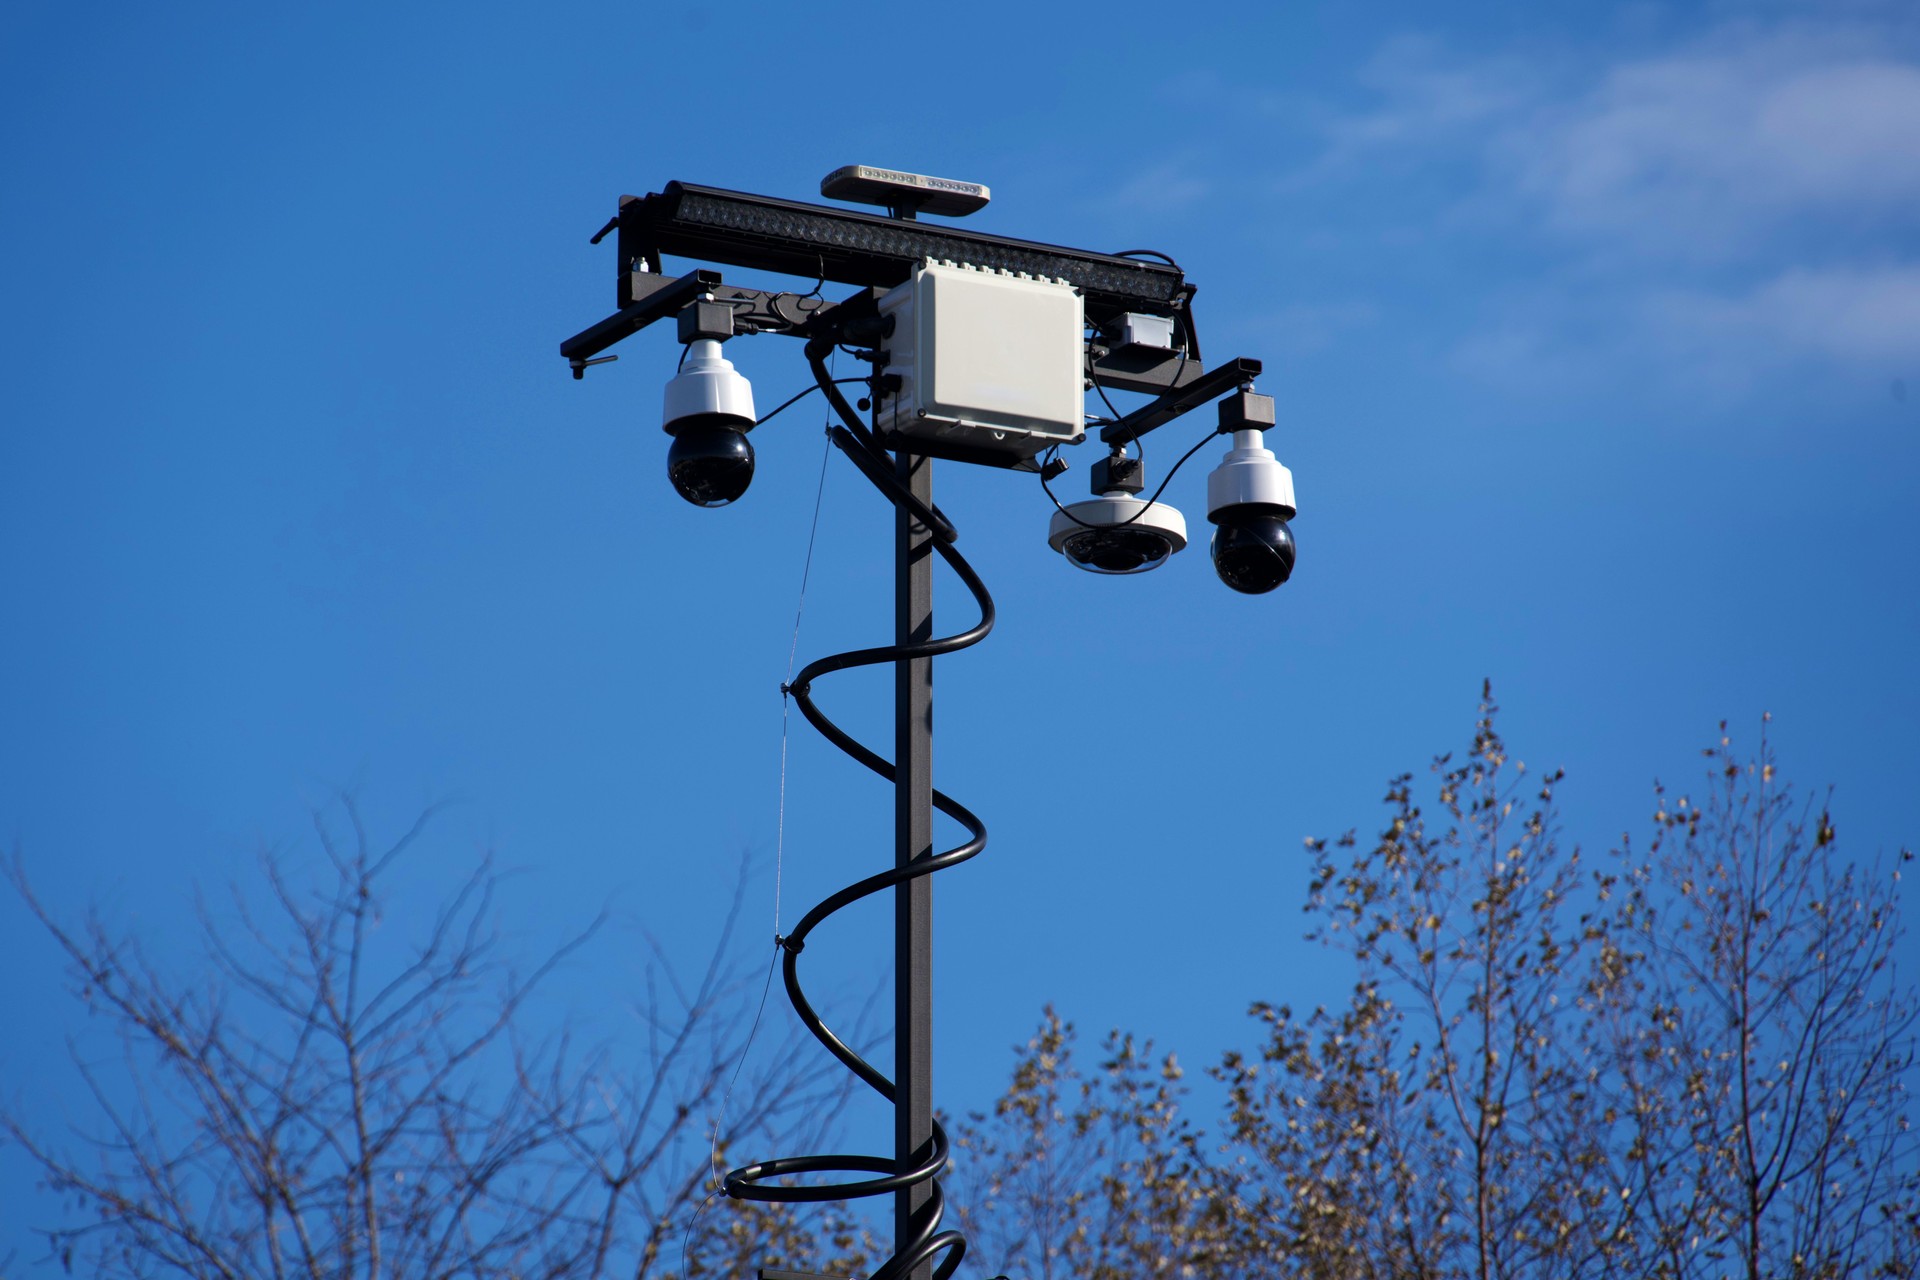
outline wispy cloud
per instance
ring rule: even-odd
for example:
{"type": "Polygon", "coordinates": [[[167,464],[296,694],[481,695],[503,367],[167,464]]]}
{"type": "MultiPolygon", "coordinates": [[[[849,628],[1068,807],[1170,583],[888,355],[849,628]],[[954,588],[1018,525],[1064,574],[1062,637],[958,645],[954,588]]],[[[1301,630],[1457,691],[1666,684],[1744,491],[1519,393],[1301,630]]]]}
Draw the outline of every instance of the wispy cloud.
{"type": "Polygon", "coordinates": [[[1751,251],[1772,235],[1812,222],[1853,225],[1912,209],[1920,194],[1920,66],[1808,31],[1718,41],[1705,49],[1609,67],[1598,86],[1566,103],[1541,103],[1522,127],[1510,122],[1495,145],[1519,191],[1540,200],[1556,228],[1629,242],[1642,250],[1720,259],[1751,251]]]}
{"type": "Polygon", "coordinates": [[[1188,208],[1207,198],[1211,191],[1211,183],[1175,165],[1160,165],[1132,177],[1114,193],[1112,200],[1121,207],[1155,213],[1173,212],[1188,208]]]}
{"type": "Polygon", "coordinates": [[[1447,235],[1493,237],[1528,250],[1530,276],[1489,282],[1487,302],[1457,347],[1458,364],[1484,376],[1538,381],[1576,377],[1578,368],[1632,361],[1694,375],[1708,367],[1722,386],[1759,385],[1771,368],[1808,361],[1849,368],[1920,361],[1920,46],[1904,30],[1851,19],[1726,26],[1681,46],[1606,59],[1462,56],[1430,41],[1402,39],[1385,46],[1364,75],[1376,101],[1328,122],[1314,178],[1412,166],[1450,174],[1443,200],[1414,214],[1447,235]]]}
{"type": "Polygon", "coordinates": [[[1745,292],[1733,296],[1696,291],[1655,292],[1647,299],[1646,314],[1650,323],[1706,348],[1723,352],[1789,350],[1853,362],[1886,364],[1920,362],[1920,265],[1907,264],[1878,268],[1790,269],[1745,292]]]}
{"type": "Polygon", "coordinates": [[[1483,56],[1471,62],[1458,59],[1435,39],[1404,34],[1390,39],[1361,69],[1359,81],[1378,96],[1376,104],[1368,110],[1329,118],[1324,131],[1339,153],[1421,144],[1505,120],[1528,107],[1543,88],[1523,61],[1483,56]]]}

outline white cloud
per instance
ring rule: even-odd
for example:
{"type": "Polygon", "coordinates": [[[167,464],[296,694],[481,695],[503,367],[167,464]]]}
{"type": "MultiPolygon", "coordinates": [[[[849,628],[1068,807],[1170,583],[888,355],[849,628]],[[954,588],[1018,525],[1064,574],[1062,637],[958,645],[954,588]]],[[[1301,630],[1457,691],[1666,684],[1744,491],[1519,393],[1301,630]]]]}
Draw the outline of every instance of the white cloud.
{"type": "Polygon", "coordinates": [[[1119,188],[1113,195],[1112,202],[1122,207],[1154,213],[1176,212],[1198,203],[1210,194],[1212,188],[1208,182],[1176,166],[1162,165],[1136,175],[1119,188]]]}
{"type": "Polygon", "coordinates": [[[1881,267],[1791,268],[1739,289],[1715,289],[1644,281],[1599,296],[1553,285],[1507,295],[1478,328],[1462,336],[1449,353],[1454,369],[1502,390],[1531,397],[1588,398],[1622,386],[1650,388],[1722,411],[1750,401],[1779,379],[1820,367],[1851,379],[1893,380],[1920,366],[1920,265],[1900,264],[1881,267]]]}
{"type": "Polygon", "coordinates": [[[1461,338],[1455,361],[1482,376],[1553,387],[1601,366],[1709,378],[1720,389],[1758,386],[1774,370],[1810,360],[1852,369],[1920,364],[1920,56],[1906,30],[1854,20],[1795,21],[1728,26],[1679,47],[1589,63],[1454,56],[1430,42],[1392,41],[1362,79],[1378,88],[1377,106],[1332,122],[1315,178],[1421,164],[1461,174],[1440,206],[1412,209],[1426,229],[1524,243],[1543,265],[1532,278],[1490,282],[1473,331],[1461,338]]]}
{"type": "Polygon", "coordinates": [[[1537,89],[1524,63],[1486,60],[1470,64],[1454,64],[1436,42],[1422,37],[1401,36],[1389,41],[1363,68],[1359,80],[1380,95],[1381,103],[1372,111],[1330,119],[1325,130],[1337,148],[1350,150],[1418,144],[1453,132],[1506,118],[1525,106],[1537,89]]]}
{"type": "Polygon", "coordinates": [[[1622,239],[1643,250],[1725,259],[1805,218],[1853,223],[1910,208],[1920,196],[1920,65],[1821,46],[1823,42],[1773,39],[1614,66],[1593,91],[1565,105],[1543,104],[1525,124],[1510,124],[1497,144],[1521,191],[1542,200],[1553,224],[1563,230],[1622,239]]]}
{"type": "Polygon", "coordinates": [[[1646,307],[1649,320],[1679,341],[1728,353],[1743,349],[1766,351],[1786,349],[1853,362],[1896,366],[1920,361],[1920,265],[1902,265],[1882,268],[1792,269],[1742,294],[1734,296],[1678,291],[1653,294],[1646,307]]]}

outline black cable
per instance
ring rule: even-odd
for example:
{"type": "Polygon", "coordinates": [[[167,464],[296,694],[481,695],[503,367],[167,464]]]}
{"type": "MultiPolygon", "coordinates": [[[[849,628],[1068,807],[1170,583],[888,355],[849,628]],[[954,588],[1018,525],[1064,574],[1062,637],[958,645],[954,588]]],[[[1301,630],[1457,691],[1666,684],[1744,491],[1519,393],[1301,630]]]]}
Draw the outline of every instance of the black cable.
{"type": "Polygon", "coordinates": [[[1180,379],[1183,375],[1185,366],[1189,358],[1189,348],[1183,345],[1179,348],[1180,358],[1170,385],[1174,390],[1180,386],[1180,379]]]}
{"type": "MultiPolygon", "coordinates": [[[[1184,292],[1184,301],[1175,302],[1175,320],[1184,330],[1187,341],[1183,346],[1183,356],[1189,347],[1197,359],[1199,351],[1197,335],[1190,307],[1184,304],[1191,301],[1193,287],[1188,285],[1184,292]]],[[[1184,270],[1176,260],[1163,252],[1147,249],[1120,250],[1110,256],[1123,257],[1145,257],[1159,259],[1184,274],[1184,270]]]]}
{"type": "Polygon", "coordinates": [[[826,281],[826,274],[824,262],[824,253],[816,250],[817,266],[817,278],[815,286],[805,295],[797,295],[800,299],[809,298],[822,298],[824,285],[826,281]]]}
{"type": "Polygon", "coordinates": [[[784,291],[771,295],[768,300],[768,308],[789,330],[797,328],[826,306],[825,300],[819,296],[817,285],[815,290],[807,294],[794,294],[789,291],[784,291]],[[782,307],[782,301],[785,297],[795,299],[796,306],[810,298],[818,299],[818,305],[811,307],[798,307],[801,317],[797,320],[788,317],[782,307]]]}
{"type": "Polygon", "coordinates": [[[782,294],[773,294],[768,300],[768,310],[758,316],[750,315],[743,321],[736,320],[742,311],[753,312],[758,304],[754,298],[734,298],[718,300],[719,304],[728,307],[735,316],[739,334],[749,335],[761,332],[789,332],[803,322],[791,320],[780,310],[779,301],[782,294]]]}
{"type": "Polygon", "coordinates": [[[1215,437],[1223,433],[1217,427],[1197,442],[1178,460],[1161,484],[1147,501],[1149,507],[1156,502],[1179,469],[1197,452],[1215,437]]]}
{"type": "MultiPolygon", "coordinates": [[[[1067,514],[1066,509],[1052,492],[1046,476],[1047,465],[1058,453],[1059,446],[1056,444],[1047,451],[1046,460],[1041,466],[1038,473],[1043,490],[1062,514],[1067,514]]],[[[1069,513],[1069,518],[1085,527],[1091,527],[1073,517],[1069,513]]]]}
{"type": "Polygon", "coordinates": [[[807,387],[764,415],[756,419],[754,424],[756,427],[768,421],[806,396],[818,390],[817,385],[807,387]]]}
{"type": "MultiPolygon", "coordinates": [[[[1086,358],[1086,379],[1092,383],[1112,417],[1108,421],[1118,423],[1122,417],[1098,380],[1093,365],[1091,353],[1091,337],[1086,358]]],[[[1189,355],[1188,349],[1183,345],[1179,350],[1179,362],[1169,385],[1171,389],[1178,389],[1189,355]]],[[[1138,446],[1141,463],[1145,465],[1146,457],[1143,435],[1132,441],[1138,446]]],[[[1096,327],[1095,334],[1100,333],[1096,327]]]]}
{"type": "MultiPolygon", "coordinates": [[[[810,385],[775,408],[755,420],[754,427],[761,425],[808,395],[820,390],[819,383],[810,385]]],[[[847,379],[835,380],[839,383],[866,383],[866,378],[851,378],[847,379]]]]}
{"type": "MultiPolygon", "coordinates": [[[[1217,427],[1197,442],[1180,458],[1141,508],[1126,520],[1109,524],[1093,525],[1077,518],[1065,507],[1053,493],[1048,483],[1043,465],[1040,472],[1040,479],[1043,490],[1059,511],[1081,527],[1091,529],[1107,529],[1124,527],[1141,519],[1158,500],[1179,469],[1213,438],[1223,433],[1217,427]]],[[[1049,454],[1057,452],[1057,444],[1049,454]]]]}
{"type": "MultiPolygon", "coordinates": [[[[752,1163],[727,1173],[722,1189],[732,1198],[769,1202],[814,1202],[882,1195],[927,1183],[929,1199],[916,1218],[910,1238],[872,1275],[871,1280],[899,1280],[938,1255],[946,1255],[934,1270],[935,1280],[948,1280],[968,1250],[964,1236],[956,1230],[940,1231],[945,1194],[936,1179],[948,1163],[951,1143],[936,1118],[926,1156],[903,1169],[890,1157],[839,1154],[784,1157],[752,1163]],[[825,1184],[783,1185],[772,1180],[807,1174],[865,1174],[874,1176],[825,1184]]],[[[986,824],[958,802],[935,788],[931,793],[933,807],[964,826],[969,837],[959,846],[862,878],[816,904],[781,941],[785,992],[805,1028],[838,1060],[884,1099],[897,1105],[897,1086],[828,1028],[802,991],[797,974],[798,959],[813,929],[842,908],[887,889],[964,862],[985,848],[986,824]]],[[[894,781],[895,766],[832,722],[812,700],[811,685],[819,677],[838,671],[954,652],[982,641],[995,624],[995,610],[990,594],[970,563],[944,538],[934,538],[931,545],[971,592],[982,614],[976,625],[953,635],[921,642],[873,647],[829,655],[807,664],[785,689],[808,721],[831,743],[884,780],[894,781]]],[[[845,425],[852,447],[883,460],[887,455],[838,390],[823,361],[834,345],[821,339],[808,344],[807,355],[819,386],[845,425]]],[[[912,511],[908,497],[863,464],[860,468],[890,500],[912,511]]]]}
{"type": "Polygon", "coordinates": [[[1089,339],[1085,353],[1085,368],[1087,378],[1093,385],[1112,417],[1112,421],[1117,422],[1122,416],[1108,396],[1104,388],[1099,382],[1094,370],[1091,347],[1091,339],[1089,339]]]}

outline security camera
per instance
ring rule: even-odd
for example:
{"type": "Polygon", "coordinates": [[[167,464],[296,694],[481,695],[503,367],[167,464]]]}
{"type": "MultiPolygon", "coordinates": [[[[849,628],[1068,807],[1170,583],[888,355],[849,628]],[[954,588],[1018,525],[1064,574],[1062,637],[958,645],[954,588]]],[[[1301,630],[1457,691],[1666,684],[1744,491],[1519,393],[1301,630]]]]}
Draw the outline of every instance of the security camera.
{"type": "Polygon", "coordinates": [[[1210,551],[1218,576],[1229,588],[1252,595],[1271,591],[1289,579],[1295,563],[1296,545],[1288,522],[1297,514],[1291,473],[1263,443],[1263,428],[1274,425],[1273,398],[1244,391],[1220,403],[1220,432],[1233,435],[1234,445],[1208,479],[1208,519],[1216,525],[1210,551]]]}
{"type": "Polygon", "coordinates": [[[1097,497],[1063,508],[1051,518],[1048,544],[1081,569],[1100,574],[1129,574],[1151,570],[1187,545],[1186,524],[1180,512],[1165,503],[1144,501],[1136,496],[1144,487],[1141,462],[1118,451],[1093,467],[1092,486],[1097,497]]]}
{"type": "Polygon", "coordinates": [[[746,434],[757,422],[750,383],[721,353],[721,339],[697,336],[688,343],[687,357],[664,391],[663,429],[674,438],[668,454],[668,473],[675,490],[688,501],[702,507],[721,507],[739,498],[749,486],[754,472],[754,452],[746,434]]]}

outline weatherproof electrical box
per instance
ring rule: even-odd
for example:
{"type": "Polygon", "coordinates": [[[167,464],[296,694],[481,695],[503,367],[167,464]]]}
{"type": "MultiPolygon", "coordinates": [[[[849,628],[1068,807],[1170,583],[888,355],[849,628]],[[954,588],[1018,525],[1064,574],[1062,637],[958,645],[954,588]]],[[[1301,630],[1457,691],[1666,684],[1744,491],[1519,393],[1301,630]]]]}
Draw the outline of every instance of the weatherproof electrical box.
{"type": "Polygon", "coordinates": [[[928,442],[932,454],[943,445],[967,453],[1005,456],[1011,463],[1029,459],[1052,444],[1077,442],[1084,437],[1084,310],[1080,292],[1062,281],[944,262],[929,262],[880,300],[880,313],[894,322],[885,343],[884,394],[877,423],[882,434],[928,442]]]}

